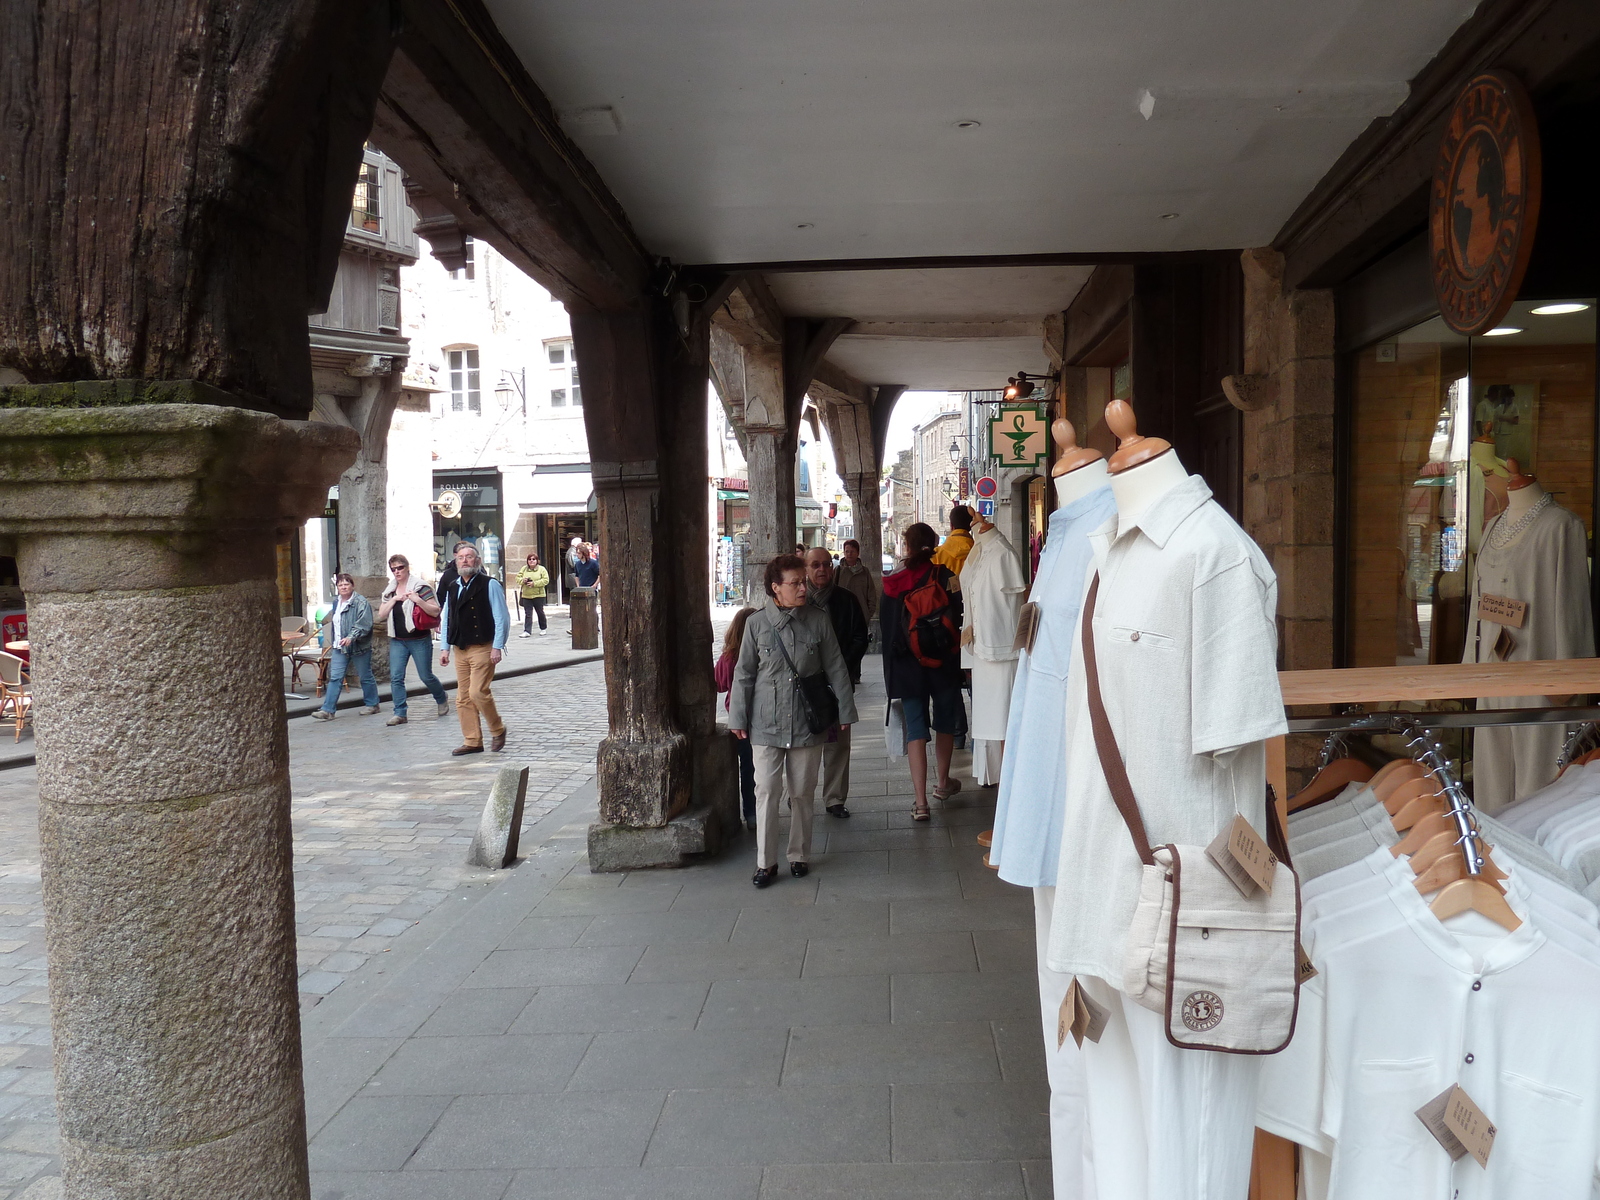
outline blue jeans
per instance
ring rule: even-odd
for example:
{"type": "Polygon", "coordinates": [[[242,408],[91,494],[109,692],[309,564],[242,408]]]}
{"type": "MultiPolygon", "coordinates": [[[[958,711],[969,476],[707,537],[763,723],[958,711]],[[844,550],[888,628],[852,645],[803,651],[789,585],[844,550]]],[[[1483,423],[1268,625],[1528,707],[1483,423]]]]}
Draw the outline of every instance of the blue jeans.
{"type": "Polygon", "coordinates": [[[350,668],[354,667],[360,681],[365,705],[374,708],[379,707],[380,695],[371,664],[371,644],[369,640],[363,649],[355,652],[336,646],[332,649],[327,689],[321,708],[330,714],[334,712],[343,689],[345,677],[350,668]]]}
{"type": "Polygon", "coordinates": [[[408,661],[415,663],[419,680],[429,691],[436,703],[446,704],[445,690],[432,669],[433,640],[430,636],[412,639],[391,638],[389,642],[389,659],[393,715],[403,717],[407,715],[407,697],[405,681],[408,661]]]}

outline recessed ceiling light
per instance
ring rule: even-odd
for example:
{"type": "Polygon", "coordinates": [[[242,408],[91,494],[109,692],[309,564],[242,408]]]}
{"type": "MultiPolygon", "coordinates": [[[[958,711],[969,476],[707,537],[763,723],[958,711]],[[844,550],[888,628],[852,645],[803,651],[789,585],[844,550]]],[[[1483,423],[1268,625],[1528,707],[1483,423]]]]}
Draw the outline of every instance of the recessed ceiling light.
{"type": "Polygon", "coordinates": [[[1535,315],[1564,315],[1587,310],[1590,306],[1584,303],[1568,302],[1566,303],[1554,303],[1534,308],[1530,311],[1535,315]]]}
{"type": "Polygon", "coordinates": [[[1506,326],[1500,326],[1487,331],[1481,336],[1490,337],[1495,337],[1513,335],[1523,332],[1521,328],[1506,326]]]}
{"type": "Polygon", "coordinates": [[[810,229],[814,227],[813,223],[798,223],[795,227],[796,229],[803,230],[810,229]]]}
{"type": "Polygon", "coordinates": [[[982,123],[974,119],[963,119],[958,120],[953,123],[954,128],[963,130],[980,128],[982,123]]]}
{"type": "Polygon", "coordinates": [[[1176,212],[1172,212],[1161,214],[1160,219],[1165,220],[1171,220],[1178,219],[1181,214],[1176,212]]]}

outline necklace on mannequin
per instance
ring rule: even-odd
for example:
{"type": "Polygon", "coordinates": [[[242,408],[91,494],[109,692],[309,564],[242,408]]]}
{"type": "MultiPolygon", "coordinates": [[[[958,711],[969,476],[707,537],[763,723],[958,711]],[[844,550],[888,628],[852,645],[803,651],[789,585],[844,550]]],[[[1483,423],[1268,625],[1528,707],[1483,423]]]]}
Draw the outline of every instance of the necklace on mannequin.
{"type": "Polygon", "coordinates": [[[1553,494],[1547,493],[1537,501],[1514,523],[1508,526],[1503,525],[1503,517],[1491,531],[1488,540],[1489,546],[1496,550],[1505,548],[1511,543],[1530,525],[1536,520],[1539,514],[1553,503],[1553,494]]]}

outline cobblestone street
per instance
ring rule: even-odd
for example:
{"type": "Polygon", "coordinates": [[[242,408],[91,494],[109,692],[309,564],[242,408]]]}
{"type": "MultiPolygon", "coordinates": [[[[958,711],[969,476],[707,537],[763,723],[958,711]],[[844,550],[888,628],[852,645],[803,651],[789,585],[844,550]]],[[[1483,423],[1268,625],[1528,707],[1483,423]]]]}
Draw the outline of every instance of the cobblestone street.
{"type": "MultiPolygon", "coordinates": [[[[456,716],[436,717],[429,697],[412,698],[409,725],[390,728],[387,687],[380,716],[361,716],[343,709],[331,724],[298,718],[289,722],[302,1010],[312,1009],[373,957],[387,952],[396,937],[461,890],[490,880],[494,873],[464,866],[465,853],[494,776],[504,765],[530,766],[525,823],[534,826],[594,775],[596,746],[606,731],[604,676],[600,663],[589,663],[497,682],[494,691],[510,735],[505,753],[454,759],[448,752],[462,740],[456,716]]],[[[37,774],[32,766],[0,772],[0,1200],[47,1200],[60,1195],[54,1155],[56,1138],[37,833],[37,774]]]]}

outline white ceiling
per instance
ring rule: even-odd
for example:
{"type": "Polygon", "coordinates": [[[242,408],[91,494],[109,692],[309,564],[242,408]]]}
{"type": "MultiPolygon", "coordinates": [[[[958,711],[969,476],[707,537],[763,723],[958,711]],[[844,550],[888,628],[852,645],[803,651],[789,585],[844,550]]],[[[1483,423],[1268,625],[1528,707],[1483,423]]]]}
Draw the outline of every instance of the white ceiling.
{"type": "MultiPolygon", "coordinates": [[[[1476,6],[1473,0],[875,0],[485,0],[500,29],[624,208],[650,252],[689,264],[1239,248],[1265,244],[1355,136],[1403,100],[1408,82],[1476,6]]],[[[1076,292],[1081,273],[1007,271],[899,272],[873,282],[857,272],[768,278],[781,303],[796,315],[892,320],[1036,318],[1076,292]]],[[[865,380],[933,387],[992,386],[998,360],[1024,365],[997,337],[936,346],[845,338],[828,357],[865,380]]]]}

